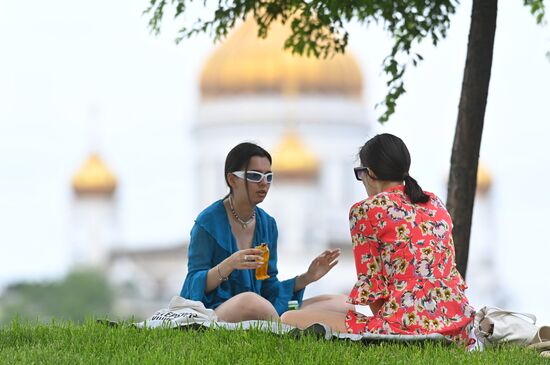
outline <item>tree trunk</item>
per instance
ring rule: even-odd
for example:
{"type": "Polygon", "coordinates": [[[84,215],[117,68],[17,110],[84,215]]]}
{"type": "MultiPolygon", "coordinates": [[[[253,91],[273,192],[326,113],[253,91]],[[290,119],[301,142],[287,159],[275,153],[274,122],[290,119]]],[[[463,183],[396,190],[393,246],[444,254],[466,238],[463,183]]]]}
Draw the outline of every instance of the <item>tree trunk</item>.
{"type": "Polygon", "coordinates": [[[473,0],[471,22],[458,116],[452,152],[448,189],[447,206],[454,223],[453,233],[456,252],[456,261],[459,272],[465,277],[468,259],[469,245],[473,208],[476,190],[478,161],[492,64],[494,39],[496,26],[497,10],[497,0],[473,0]]]}

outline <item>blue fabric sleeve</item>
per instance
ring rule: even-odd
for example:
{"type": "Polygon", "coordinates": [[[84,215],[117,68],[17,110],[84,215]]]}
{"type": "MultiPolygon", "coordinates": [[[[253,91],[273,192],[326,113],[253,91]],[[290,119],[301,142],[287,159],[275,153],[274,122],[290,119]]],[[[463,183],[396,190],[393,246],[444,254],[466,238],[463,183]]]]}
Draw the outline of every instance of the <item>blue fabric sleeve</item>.
{"type": "Polygon", "coordinates": [[[262,283],[261,295],[272,303],[279,315],[288,310],[288,302],[291,300],[297,300],[301,306],[305,288],[295,293],[294,290],[296,279],[294,278],[282,281],[279,281],[277,277],[278,272],[277,265],[277,245],[278,233],[275,221],[273,219],[270,225],[272,241],[270,247],[270,256],[268,266],[268,275],[271,276],[262,283]]]}
{"type": "Polygon", "coordinates": [[[214,238],[201,227],[196,222],[191,231],[190,243],[188,250],[188,272],[180,296],[188,299],[205,302],[205,291],[208,271],[213,267],[213,255],[215,242],[214,238]]]}

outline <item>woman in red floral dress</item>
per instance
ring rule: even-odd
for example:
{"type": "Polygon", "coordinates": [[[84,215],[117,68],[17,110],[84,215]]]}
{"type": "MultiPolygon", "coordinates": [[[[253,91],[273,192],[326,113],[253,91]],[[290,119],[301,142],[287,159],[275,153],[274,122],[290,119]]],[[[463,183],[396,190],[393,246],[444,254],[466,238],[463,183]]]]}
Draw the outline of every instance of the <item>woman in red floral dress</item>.
{"type": "Polygon", "coordinates": [[[370,305],[373,315],[367,316],[352,310],[348,311],[347,315],[335,312],[307,310],[286,312],[282,318],[283,322],[304,328],[316,322],[323,322],[337,332],[387,334],[419,334],[440,333],[460,343],[466,343],[475,313],[464,293],[466,286],[455,265],[455,256],[452,235],[452,221],[442,202],[434,194],[422,191],[416,180],[409,176],[410,156],[407,148],[401,139],[390,134],[382,134],[374,137],[363,146],[359,154],[362,166],[354,169],[356,177],[365,185],[369,198],[353,205],[350,211],[350,225],[357,275],[357,281],[349,296],[348,302],[355,305],[370,305]]]}

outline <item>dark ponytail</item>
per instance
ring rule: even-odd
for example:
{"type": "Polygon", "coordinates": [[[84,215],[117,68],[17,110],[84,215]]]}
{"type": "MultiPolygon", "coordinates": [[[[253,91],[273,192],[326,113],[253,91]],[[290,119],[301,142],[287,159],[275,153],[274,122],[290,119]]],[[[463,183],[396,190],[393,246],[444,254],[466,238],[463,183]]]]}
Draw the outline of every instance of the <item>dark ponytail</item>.
{"type": "Polygon", "coordinates": [[[416,180],[407,174],[404,178],[405,186],[405,194],[408,195],[412,203],[427,203],[430,198],[421,188],[416,180]]]}
{"type": "Polygon", "coordinates": [[[379,180],[399,182],[404,181],[405,185],[405,193],[410,199],[412,203],[425,203],[429,201],[430,197],[421,188],[415,179],[409,175],[409,170],[411,162],[409,151],[403,141],[399,138],[391,134],[379,134],[368,141],[361,149],[359,153],[360,160],[363,167],[367,167],[372,170],[379,180]]]}

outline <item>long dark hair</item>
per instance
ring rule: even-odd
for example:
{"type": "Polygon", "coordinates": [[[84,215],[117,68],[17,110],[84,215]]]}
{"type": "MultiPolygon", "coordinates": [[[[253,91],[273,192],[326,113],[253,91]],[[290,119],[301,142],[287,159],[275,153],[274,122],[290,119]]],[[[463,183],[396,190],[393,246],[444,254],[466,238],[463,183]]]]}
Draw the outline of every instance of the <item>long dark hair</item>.
{"type": "MultiPolygon", "coordinates": [[[[228,154],[225,161],[224,176],[226,183],[230,190],[230,194],[233,193],[232,189],[228,181],[227,175],[232,172],[244,170],[244,171],[248,171],[248,166],[251,158],[255,156],[267,158],[272,165],[272,157],[265,149],[253,143],[248,142],[244,142],[235,146],[228,154]]],[[[246,189],[248,190],[248,182],[245,178],[246,189]]]]}
{"type": "Polygon", "coordinates": [[[430,197],[421,188],[415,179],[409,175],[409,171],[411,160],[409,152],[405,144],[399,137],[386,133],[377,135],[366,142],[364,146],[360,149],[359,156],[362,166],[367,167],[374,172],[379,180],[400,182],[405,181],[405,193],[410,199],[412,203],[425,203],[429,201],[430,197]]]}

